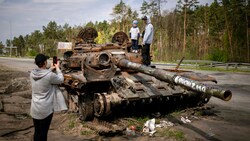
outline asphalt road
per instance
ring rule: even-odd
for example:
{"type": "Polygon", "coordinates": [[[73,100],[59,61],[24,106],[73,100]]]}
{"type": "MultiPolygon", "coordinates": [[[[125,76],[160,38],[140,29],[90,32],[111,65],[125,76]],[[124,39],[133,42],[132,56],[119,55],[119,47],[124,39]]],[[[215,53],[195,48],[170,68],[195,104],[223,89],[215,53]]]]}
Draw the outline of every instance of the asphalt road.
{"type": "MultiPolygon", "coordinates": [[[[6,66],[15,70],[26,72],[30,71],[35,68],[37,67],[34,62],[34,59],[18,58],[12,58],[0,57],[0,64],[2,64],[6,66]]],[[[51,60],[48,61],[51,62],[51,60]]]]}
{"type": "MultiPolygon", "coordinates": [[[[205,71],[196,71],[202,73],[207,74],[216,78],[218,82],[218,86],[222,88],[232,90],[233,96],[231,100],[227,102],[221,100],[216,98],[211,98],[208,105],[215,107],[214,110],[216,115],[223,120],[205,118],[192,123],[193,124],[183,126],[183,130],[186,130],[188,133],[193,134],[194,137],[201,138],[207,140],[249,140],[250,136],[250,73],[237,73],[227,72],[205,71]]],[[[0,57],[0,64],[4,65],[16,70],[27,72],[31,70],[37,66],[34,63],[34,59],[10,58],[0,57]]]]}

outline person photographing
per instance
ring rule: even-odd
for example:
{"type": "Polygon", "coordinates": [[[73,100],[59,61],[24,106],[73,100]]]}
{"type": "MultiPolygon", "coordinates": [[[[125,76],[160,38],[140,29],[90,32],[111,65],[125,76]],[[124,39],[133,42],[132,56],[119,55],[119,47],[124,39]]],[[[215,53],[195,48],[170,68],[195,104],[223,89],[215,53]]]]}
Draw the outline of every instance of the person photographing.
{"type": "Polygon", "coordinates": [[[31,105],[30,114],[33,119],[34,129],[35,129],[34,134],[34,141],[47,141],[47,136],[50,125],[53,115],[54,112],[57,111],[67,110],[67,107],[63,96],[57,85],[62,83],[64,82],[64,78],[62,73],[59,67],[59,61],[51,63],[51,65],[49,69],[47,69],[47,61],[48,57],[43,54],[38,54],[35,58],[35,64],[39,67],[37,68],[32,70],[30,74],[30,78],[32,90],[32,94],[31,105]],[[52,71],[55,70],[55,72],[52,71]]]}

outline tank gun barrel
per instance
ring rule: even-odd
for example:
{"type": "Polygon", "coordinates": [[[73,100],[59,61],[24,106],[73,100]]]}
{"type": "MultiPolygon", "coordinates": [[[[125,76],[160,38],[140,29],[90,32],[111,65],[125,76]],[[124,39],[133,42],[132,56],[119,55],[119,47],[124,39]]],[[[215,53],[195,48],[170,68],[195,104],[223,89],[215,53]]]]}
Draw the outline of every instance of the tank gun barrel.
{"type": "Polygon", "coordinates": [[[176,85],[180,85],[184,87],[189,90],[198,92],[199,93],[207,94],[216,97],[225,101],[229,101],[230,100],[232,96],[232,92],[229,90],[224,90],[208,86],[205,85],[197,81],[191,80],[191,79],[180,76],[177,74],[172,72],[168,72],[161,69],[154,68],[148,67],[147,66],[136,63],[134,63],[126,59],[121,59],[118,63],[117,65],[121,67],[122,67],[138,71],[139,72],[147,74],[156,78],[160,80],[165,81],[171,84],[176,85]]]}

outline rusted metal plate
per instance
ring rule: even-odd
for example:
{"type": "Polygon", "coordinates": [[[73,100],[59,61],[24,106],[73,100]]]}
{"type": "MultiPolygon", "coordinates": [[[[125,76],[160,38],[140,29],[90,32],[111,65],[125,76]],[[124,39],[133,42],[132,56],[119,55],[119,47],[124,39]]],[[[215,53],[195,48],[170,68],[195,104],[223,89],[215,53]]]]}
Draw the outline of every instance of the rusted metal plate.
{"type": "Polygon", "coordinates": [[[113,43],[119,43],[117,44],[121,45],[125,43],[128,42],[128,37],[126,33],[122,32],[118,32],[114,34],[112,40],[113,43]]]}
{"type": "Polygon", "coordinates": [[[98,37],[98,33],[97,32],[94,28],[88,27],[85,28],[81,30],[80,31],[78,34],[78,38],[80,38],[87,43],[93,43],[95,38],[98,37]]]}
{"type": "Polygon", "coordinates": [[[126,57],[127,59],[132,61],[133,62],[141,64],[142,60],[142,58],[141,54],[131,53],[126,53],[126,57]]]}

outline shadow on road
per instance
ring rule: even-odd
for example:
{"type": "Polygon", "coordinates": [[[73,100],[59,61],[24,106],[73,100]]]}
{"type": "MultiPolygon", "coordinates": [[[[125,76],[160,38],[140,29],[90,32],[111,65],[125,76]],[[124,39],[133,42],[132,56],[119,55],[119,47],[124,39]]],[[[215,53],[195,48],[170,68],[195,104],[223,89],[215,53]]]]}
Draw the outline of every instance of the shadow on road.
{"type": "Polygon", "coordinates": [[[212,136],[200,129],[190,124],[186,123],[187,124],[182,123],[182,121],[171,115],[169,115],[168,118],[168,120],[174,123],[177,123],[181,125],[179,126],[181,126],[188,129],[193,131],[205,138],[205,139],[213,141],[221,141],[221,140],[216,138],[212,136]]]}

